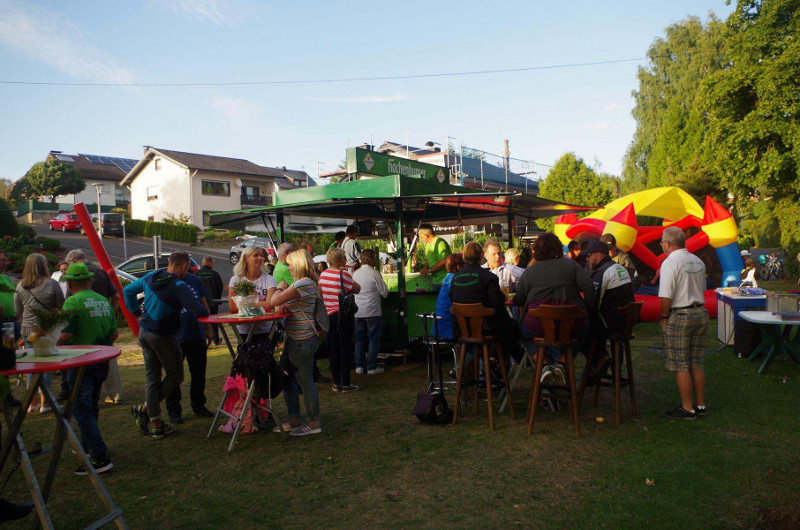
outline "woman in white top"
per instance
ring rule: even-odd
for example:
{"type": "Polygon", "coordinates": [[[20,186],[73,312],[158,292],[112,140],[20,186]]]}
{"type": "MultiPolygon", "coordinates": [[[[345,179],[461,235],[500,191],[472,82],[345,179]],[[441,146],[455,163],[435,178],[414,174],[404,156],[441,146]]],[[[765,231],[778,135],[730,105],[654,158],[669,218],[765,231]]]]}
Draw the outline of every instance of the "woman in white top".
{"type": "MultiPolygon", "coordinates": [[[[257,306],[270,310],[273,305],[271,299],[277,286],[276,280],[265,271],[264,258],[257,247],[252,246],[245,248],[239,261],[235,266],[229,284],[229,306],[232,313],[238,312],[238,308],[233,300],[233,288],[239,283],[245,279],[255,284],[258,297],[257,306]]],[[[237,325],[238,332],[245,336],[250,333],[250,327],[253,326],[251,341],[255,342],[267,339],[267,335],[271,329],[272,321],[237,325]]]]}
{"type": "Polygon", "coordinates": [[[388,296],[388,288],[379,272],[374,268],[376,264],[376,252],[371,249],[365,249],[362,253],[360,259],[361,267],[353,273],[353,280],[362,287],[355,298],[358,309],[355,316],[355,351],[356,373],[362,375],[365,371],[370,375],[376,375],[384,373],[384,369],[378,365],[378,351],[380,346],[382,318],[381,300],[388,296]],[[364,356],[367,344],[369,353],[368,357],[364,356]]]}

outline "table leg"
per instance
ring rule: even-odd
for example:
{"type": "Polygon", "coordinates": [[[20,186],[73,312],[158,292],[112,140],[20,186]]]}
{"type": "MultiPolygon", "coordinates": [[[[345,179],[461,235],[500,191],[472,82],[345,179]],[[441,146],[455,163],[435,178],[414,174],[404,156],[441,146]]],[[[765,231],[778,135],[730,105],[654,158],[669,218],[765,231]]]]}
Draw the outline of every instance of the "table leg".
{"type": "Polygon", "coordinates": [[[767,336],[770,344],[770,348],[766,355],[764,360],[758,370],[758,374],[762,374],[763,372],[774,359],[775,355],[779,354],[782,348],[781,343],[781,333],[780,326],[771,324],[762,325],[762,333],[767,336]]]}
{"type": "MultiPolygon", "coordinates": [[[[527,349],[523,346],[523,359],[515,367],[515,371],[513,377],[511,377],[510,388],[513,389],[517,380],[521,373],[529,363],[533,367],[533,362],[527,349]]],[[[500,406],[498,412],[502,413],[508,402],[508,397],[505,393],[505,389],[501,389],[498,399],[502,394],[502,401],[500,406]]]]}
{"type": "Polygon", "coordinates": [[[225,331],[225,325],[220,323],[219,328],[219,329],[222,335],[224,341],[229,350],[229,352],[232,358],[236,357],[235,356],[235,351],[232,346],[231,342],[226,332],[225,331]]]}
{"type": "Polygon", "coordinates": [[[753,350],[747,358],[748,361],[752,361],[758,357],[762,351],[770,345],[770,340],[768,334],[769,333],[764,330],[769,327],[766,325],[760,325],[758,326],[761,331],[761,338],[759,343],[753,350]]]}
{"type": "Polygon", "coordinates": [[[28,388],[19,408],[19,411],[16,416],[13,415],[11,409],[6,400],[3,401],[4,405],[4,411],[6,411],[6,421],[9,431],[0,451],[0,472],[4,467],[6,461],[10,455],[11,448],[15,446],[15,441],[20,430],[28,409],[35,395],[37,378],[42,376],[34,373],[33,384],[28,388]]]}

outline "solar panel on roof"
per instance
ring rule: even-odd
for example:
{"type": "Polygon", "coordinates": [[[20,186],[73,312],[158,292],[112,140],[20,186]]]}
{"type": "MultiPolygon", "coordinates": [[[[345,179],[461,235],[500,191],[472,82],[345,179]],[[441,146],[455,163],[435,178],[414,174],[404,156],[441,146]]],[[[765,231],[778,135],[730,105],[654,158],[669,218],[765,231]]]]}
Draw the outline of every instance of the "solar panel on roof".
{"type": "Polygon", "coordinates": [[[65,162],[74,162],[73,158],[67,155],[56,154],[56,158],[60,161],[65,162]]]}

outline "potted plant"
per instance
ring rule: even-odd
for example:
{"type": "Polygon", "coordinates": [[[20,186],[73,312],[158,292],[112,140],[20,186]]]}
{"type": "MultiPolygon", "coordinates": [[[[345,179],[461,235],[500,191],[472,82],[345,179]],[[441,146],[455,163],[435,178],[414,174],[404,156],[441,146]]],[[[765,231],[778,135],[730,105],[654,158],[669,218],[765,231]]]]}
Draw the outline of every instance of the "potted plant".
{"type": "Polygon", "coordinates": [[[56,355],[58,352],[56,345],[61,332],[65,328],[69,319],[79,310],[66,310],[56,309],[52,311],[48,311],[44,309],[37,308],[33,310],[39,324],[33,329],[33,332],[25,339],[34,345],[34,355],[39,356],[49,356],[56,355]]]}
{"type": "Polygon", "coordinates": [[[256,285],[245,279],[238,283],[231,289],[233,294],[232,299],[237,306],[239,315],[247,315],[249,316],[253,314],[252,310],[258,301],[258,296],[256,293],[256,285]]]}

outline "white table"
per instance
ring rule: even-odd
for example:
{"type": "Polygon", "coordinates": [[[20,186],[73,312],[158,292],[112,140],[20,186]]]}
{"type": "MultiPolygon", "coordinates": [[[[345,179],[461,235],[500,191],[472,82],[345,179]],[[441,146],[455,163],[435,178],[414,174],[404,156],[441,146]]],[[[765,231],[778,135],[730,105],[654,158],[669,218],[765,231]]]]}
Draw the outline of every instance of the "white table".
{"type": "Polygon", "coordinates": [[[754,296],[743,296],[726,292],[721,287],[715,290],[717,302],[717,338],[722,344],[721,349],[731,344],[734,337],[734,331],[735,321],[739,319],[742,311],[752,308],[764,308],[766,305],[766,295],[754,296]]]}
{"type": "Polygon", "coordinates": [[[793,327],[800,327],[800,321],[791,321],[781,320],[779,316],[773,313],[765,311],[743,311],[738,314],[743,319],[758,325],[761,331],[761,341],[747,358],[752,361],[762,352],[767,350],[767,354],[762,364],[758,370],[759,374],[763,373],[767,366],[773,361],[775,356],[786,352],[796,363],[800,363],[800,330],[795,330],[793,334],[787,333],[784,341],[784,326],[793,327]]]}

